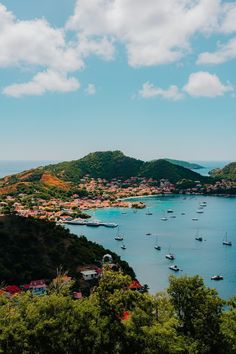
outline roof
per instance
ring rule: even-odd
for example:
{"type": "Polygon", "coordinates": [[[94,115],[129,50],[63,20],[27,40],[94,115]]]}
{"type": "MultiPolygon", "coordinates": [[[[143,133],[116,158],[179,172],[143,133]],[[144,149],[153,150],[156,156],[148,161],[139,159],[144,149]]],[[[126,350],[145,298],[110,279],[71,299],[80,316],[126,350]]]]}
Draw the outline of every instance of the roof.
{"type": "Polygon", "coordinates": [[[92,275],[97,274],[97,271],[95,270],[85,270],[80,272],[82,273],[80,274],[85,275],[92,275]]]}
{"type": "Polygon", "coordinates": [[[10,285],[6,287],[5,286],[4,290],[12,295],[18,293],[22,292],[21,291],[21,290],[18,286],[14,285],[10,285]]]}
{"type": "Polygon", "coordinates": [[[138,280],[133,280],[131,284],[129,285],[129,289],[141,289],[142,287],[142,286],[138,280]]]}

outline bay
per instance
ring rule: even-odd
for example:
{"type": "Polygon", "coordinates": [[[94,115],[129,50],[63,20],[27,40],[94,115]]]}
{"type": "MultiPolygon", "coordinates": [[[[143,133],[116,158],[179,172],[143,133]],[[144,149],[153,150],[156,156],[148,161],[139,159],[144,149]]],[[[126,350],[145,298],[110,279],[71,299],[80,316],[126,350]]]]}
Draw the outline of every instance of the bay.
{"type": "Polygon", "coordinates": [[[117,230],[103,227],[72,226],[68,228],[75,234],[83,234],[90,240],[99,243],[117,253],[133,267],[138,279],[143,283],[148,284],[152,293],[166,289],[168,285],[168,277],[173,273],[168,267],[172,264],[176,264],[182,270],[178,273],[174,273],[175,276],[188,275],[192,276],[198,274],[204,278],[205,284],[216,289],[223,298],[227,298],[236,294],[236,221],[235,217],[236,205],[236,198],[232,198],[209,196],[195,196],[171,195],[167,196],[142,197],[152,215],[146,215],[148,209],[138,210],[113,208],[105,209],[98,209],[90,213],[94,219],[98,219],[102,221],[119,223],[120,231],[125,237],[126,250],[121,250],[121,242],[114,240],[117,230]],[[196,211],[202,201],[206,201],[207,205],[203,214],[198,214],[196,211]],[[222,243],[226,231],[229,238],[232,242],[232,246],[224,246],[222,243]],[[218,274],[223,275],[224,280],[218,282],[211,280],[211,276],[218,274]],[[164,257],[170,251],[176,255],[175,261],[170,261],[164,257]],[[161,247],[161,252],[153,248],[158,234],[158,243],[161,247]],[[195,240],[197,230],[203,238],[203,243],[195,240]],[[173,209],[174,213],[168,214],[166,209],[173,209]],[[160,220],[164,215],[168,217],[167,221],[160,220]],[[198,218],[198,221],[193,221],[192,218],[198,218]],[[152,233],[151,237],[145,234],[152,233]],[[172,219],[173,215],[177,217],[172,219]]]}

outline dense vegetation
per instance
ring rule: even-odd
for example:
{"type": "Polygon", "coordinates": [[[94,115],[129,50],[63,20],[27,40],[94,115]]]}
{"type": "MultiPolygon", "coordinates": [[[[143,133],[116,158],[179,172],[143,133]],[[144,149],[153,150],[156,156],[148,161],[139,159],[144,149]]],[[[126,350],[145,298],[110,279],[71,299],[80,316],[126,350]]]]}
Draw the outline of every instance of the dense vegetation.
{"type": "Polygon", "coordinates": [[[69,230],[49,222],[15,216],[6,216],[0,218],[0,283],[3,281],[8,284],[23,284],[35,279],[51,279],[55,277],[57,269],[62,266],[64,270],[68,271],[70,275],[76,276],[78,266],[86,264],[95,264],[99,265],[104,254],[109,253],[113,256],[114,261],[119,263],[124,271],[134,277],[134,272],[125,261],[121,261],[119,256],[97,244],[87,240],[84,236],[79,237],[70,233],[69,230]]]}
{"type": "Polygon", "coordinates": [[[165,158],[165,160],[173,164],[184,167],[190,169],[194,170],[196,169],[200,169],[204,168],[204,167],[196,163],[191,163],[186,161],[178,160],[173,159],[165,158]]]}
{"type": "Polygon", "coordinates": [[[11,299],[0,297],[0,353],[9,354],[43,354],[47,353],[54,354],[128,354],[236,354],[236,299],[227,302],[228,307],[226,312],[222,307],[227,304],[219,297],[215,290],[207,288],[200,277],[184,277],[180,278],[170,277],[170,284],[167,293],[160,293],[154,296],[129,290],[130,278],[119,273],[110,271],[105,271],[98,285],[88,298],[76,301],[71,298],[69,288],[51,289],[47,295],[39,297],[28,294],[19,295],[11,299]]]}
{"type": "Polygon", "coordinates": [[[140,175],[145,177],[152,178],[159,180],[163,178],[167,178],[170,182],[175,183],[184,179],[188,180],[197,181],[195,180],[202,181],[207,181],[208,179],[193,171],[183,167],[170,163],[163,159],[159,159],[161,160],[156,160],[148,162],[145,163],[142,167],[140,171],[140,175]]]}
{"type": "Polygon", "coordinates": [[[106,152],[98,152],[92,153],[79,160],[70,162],[66,162],[55,165],[48,166],[47,169],[63,180],[77,182],[86,175],[96,178],[104,178],[109,180],[113,178],[121,178],[125,179],[134,176],[153,178],[157,180],[164,178],[168,179],[174,183],[183,178],[195,180],[205,180],[202,176],[190,170],[164,160],[157,160],[146,162],[125,156],[121,151],[108,151],[106,152]]]}
{"type": "Polygon", "coordinates": [[[212,177],[221,178],[227,179],[236,180],[236,162],[232,162],[224,167],[225,168],[219,169],[215,169],[210,172],[210,173],[212,177]]]}

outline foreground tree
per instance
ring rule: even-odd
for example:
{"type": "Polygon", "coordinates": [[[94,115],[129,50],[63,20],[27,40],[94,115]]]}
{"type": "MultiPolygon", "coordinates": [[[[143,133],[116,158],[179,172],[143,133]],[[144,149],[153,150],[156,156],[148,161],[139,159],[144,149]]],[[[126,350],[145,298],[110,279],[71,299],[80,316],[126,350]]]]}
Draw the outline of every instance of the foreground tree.
{"type": "Polygon", "coordinates": [[[204,353],[222,353],[222,336],[220,332],[221,316],[222,312],[223,302],[219,297],[215,289],[207,288],[204,284],[203,279],[198,276],[190,277],[184,277],[178,278],[171,276],[169,280],[170,284],[168,291],[180,323],[179,331],[184,334],[189,344],[189,351],[195,353],[203,354],[204,353]]]}
{"type": "Polygon", "coordinates": [[[201,278],[197,277],[170,278],[170,286],[167,293],[161,293],[154,296],[147,293],[143,294],[129,289],[131,278],[119,272],[105,270],[99,284],[88,298],[76,301],[72,299],[68,285],[64,287],[52,287],[47,295],[41,297],[33,296],[29,293],[23,294],[10,298],[0,297],[0,353],[13,354],[101,354],[188,354],[221,353],[234,354],[236,347],[236,313],[235,298],[230,302],[228,311],[222,313],[222,301],[214,290],[205,287],[201,278]]]}

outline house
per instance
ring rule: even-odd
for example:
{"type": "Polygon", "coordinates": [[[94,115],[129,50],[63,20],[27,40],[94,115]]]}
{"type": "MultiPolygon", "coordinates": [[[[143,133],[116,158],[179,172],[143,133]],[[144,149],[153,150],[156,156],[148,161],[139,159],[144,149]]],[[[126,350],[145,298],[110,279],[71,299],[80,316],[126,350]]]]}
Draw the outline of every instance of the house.
{"type": "Polygon", "coordinates": [[[47,287],[45,281],[46,280],[33,280],[35,281],[31,281],[29,285],[29,288],[32,292],[32,294],[37,295],[44,295],[46,292],[47,287]]]}
{"type": "Polygon", "coordinates": [[[14,285],[9,285],[5,287],[4,290],[7,293],[11,296],[15,295],[21,292],[21,290],[18,286],[14,285]]]}
{"type": "Polygon", "coordinates": [[[96,271],[98,270],[93,269],[95,270],[90,270],[90,269],[88,270],[84,270],[80,272],[82,275],[83,279],[88,281],[91,280],[96,279],[101,275],[96,271]]]}

